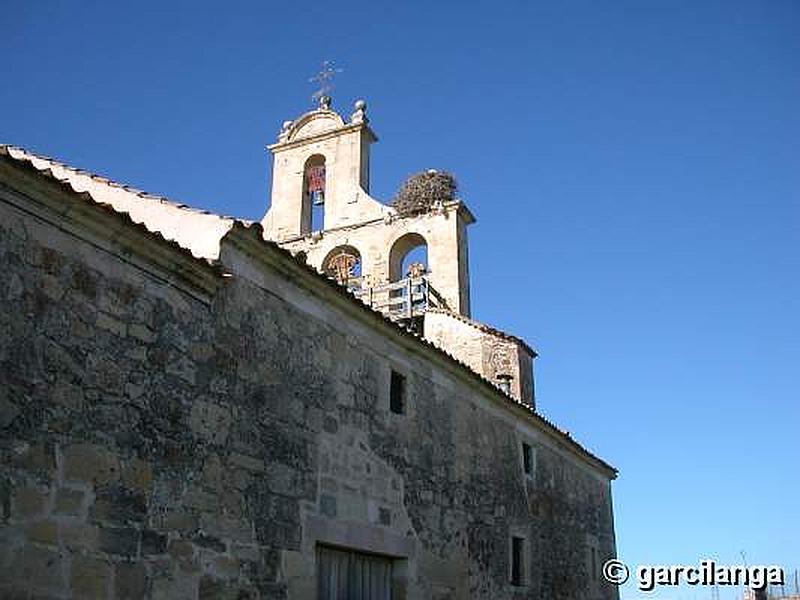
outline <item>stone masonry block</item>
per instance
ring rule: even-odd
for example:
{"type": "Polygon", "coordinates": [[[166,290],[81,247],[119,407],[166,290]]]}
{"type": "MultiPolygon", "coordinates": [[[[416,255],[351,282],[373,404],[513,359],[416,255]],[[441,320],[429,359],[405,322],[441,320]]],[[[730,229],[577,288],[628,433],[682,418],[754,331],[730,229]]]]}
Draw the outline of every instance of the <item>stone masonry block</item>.
{"type": "Polygon", "coordinates": [[[55,452],[54,445],[42,442],[30,444],[25,444],[17,450],[16,454],[12,460],[12,464],[27,471],[31,474],[38,477],[49,478],[53,475],[56,467],[55,452]]]}
{"type": "Polygon", "coordinates": [[[66,480],[83,481],[100,485],[115,481],[120,477],[120,465],[117,456],[106,448],[93,444],[78,444],[67,447],[64,451],[64,476],[66,480]]]}
{"type": "Polygon", "coordinates": [[[165,553],[167,549],[167,543],[168,539],[167,535],[153,530],[145,529],[141,532],[141,556],[156,555],[160,555],[165,553]]]}
{"type": "Polygon", "coordinates": [[[90,514],[92,520],[120,525],[144,522],[147,512],[147,506],[144,494],[133,491],[121,485],[100,486],[96,491],[96,496],[94,504],[91,509],[90,514]]]}
{"type": "Polygon", "coordinates": [[[144,342],[149,343],[155,340],[156,334],[148,327],[142,324],[137,323],[133,323],[129,325],[128,331],[129,335],[144,342]]]}
{"type": "Polygon", "coordinates": [[[148,491],[151,487],[153,480],[152,468],[150,464],[135,457],[134,459],[124,462],[122,466],[122,479],[125,486],[133,490],[144,492],[148,491]]]}
{"type": "Polygon", "coordinates": [[[192,406],[190,418],[190,428],[194,434],[212,443],[217,444],[223,443],[227,437],[232,420],[230,408],[201,400],[196,400],[192,406]]]}
{"type": "Polygon", "coordinates": [[[198,570],[198,563],[194,544],[188,540],[174,540],[169,543],[168,550],[169,554],[176,562],[182,570],[191,572],[198,570]]]}
{"type": "Polygon", "coordinates": [[[82,555],[75,555],[72,562],[70,581],[70,587],[73,597],[89,600],[107,600],[110,590],[112,567],[106,560],[82,555]]]}
{"type": "Polygon", "coordinates": [[[29,541],[42,544],[57,546],[59,538],[58,533],[58,527],[55,521],[49,520],[38,521],[29,525],[24,529],[29,541]]]}
{"type": "Polygon", "coordinates": [[[115,600],[142,600],[147,597],[148,577],[145,567],[140,563],[118,563],[115,568],[114,584],[115,600]]]}
{"type": "Polygon", "coordinates": [[[48,489],[29,485],[25,485],[14,490],[12,495],[11,510],[11,515],[14,520],[25,520],[38,517],[44,514],[46,511],[50,493],[48,489]]]}
{"type": "Polygon", "coordinates": [[[67,549],[74,552],[87,550],[92,551],[98,549],[100,545],[99,538],[100,534],[97,526],[84,523],[67,521],[60,524],[59,528],[61,541],[67,549]]]}
{"type": "Polygon", "coordinates": [[[118,336],[124,337],[126,334],[126,324],[108,314],[103,312],[98,312],[97,317],[96,325],[101,328],[106,330],[118,336]]]}
{"type": "Polygon", "coordinates": [[[99,548],[104,552],[113,555],[128,557],[132,557],[136,556],[138,552],[139,536],[139,531],[133,528],[121,527],[105,527],[99,529],[99,548]]]}
{"type": "Polygon", "coordinates": [[[63,556],[58,550],[41,548],[36,546],[27,546],[24,550],[19,552],[15,558],[9,573],[14,580],[26,583],[39,591],[56,591],[63,590],[65,586],[65,573],[63,556]]]}
{"type": "Polygon", "coordinates": [[[56,493],[54,512],[58,515],[65,516],[78,516],[82,510],[84,499],[86,495],[82,490],[75,490],[63,488],[59,488],[56,493]]]}

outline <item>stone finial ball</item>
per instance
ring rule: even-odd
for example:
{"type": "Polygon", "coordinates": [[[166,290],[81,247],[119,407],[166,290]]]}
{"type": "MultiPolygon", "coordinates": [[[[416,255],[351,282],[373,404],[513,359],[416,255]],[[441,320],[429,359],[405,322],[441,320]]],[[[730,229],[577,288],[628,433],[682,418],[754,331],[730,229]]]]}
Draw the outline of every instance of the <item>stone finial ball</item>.
{"type": "Polygon", "coordinates": [[[282,129],[287,129],[292,125],[293,121],[289,120],[285,121],[284,121],[282,125],[282,129]]]}
{"type": "Polygon", "coordinates": [[[360,100],[356,100],[354,106],[356,110],[360,110],[361,111],[365,110],[367,106],[366,102],[362,99],[358,99],[360,100]]]}

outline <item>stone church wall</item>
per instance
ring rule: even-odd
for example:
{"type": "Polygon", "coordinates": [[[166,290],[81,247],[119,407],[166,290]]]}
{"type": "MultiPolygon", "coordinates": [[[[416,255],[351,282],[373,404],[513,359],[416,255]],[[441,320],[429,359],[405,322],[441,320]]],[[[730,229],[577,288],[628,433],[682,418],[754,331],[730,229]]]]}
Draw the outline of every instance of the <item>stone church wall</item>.
{"type": "Polygon", "coordinates": [[[543,426],[502,404],[507,401],[420,343],[369,314],[272,247],[256,257],[244,232],[223,243],[222,263],[231,276],[219,277],[219,289],[209,297],[192,293],[156,269],[144,268],[125,253],[112,251],[0,202],[0,595],[4,598],[314,598],[316,544],[331,544],[395,557],[396,598],[485,598],[612,599],[617,591],[597,584],[591,569],[592,547],[603,560],[615,553],[608,468],[583,455],[543,426]],[[524,587],[509,585],[509,536],[525,538],[524,587]],[[402,415],[389,411],[391,370],[406,378],[402,415]],[[533,447],[533,473],[524,474],[521,443],[533,447]]]}

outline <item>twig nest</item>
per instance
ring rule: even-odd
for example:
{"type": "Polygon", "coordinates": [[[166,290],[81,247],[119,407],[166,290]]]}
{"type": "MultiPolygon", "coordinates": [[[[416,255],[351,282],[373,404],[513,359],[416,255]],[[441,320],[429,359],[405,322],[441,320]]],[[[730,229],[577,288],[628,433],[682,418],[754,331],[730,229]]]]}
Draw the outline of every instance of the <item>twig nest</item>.
{"type": "Polygon", "coordinates": [[[401,216],[406,216],[430,212],[441,207],[445,203],[455,199],[457,190],[457,183],[454,177],[449,173],[432,169],[411,176],[406,180],[390,204],[401,216]]]}

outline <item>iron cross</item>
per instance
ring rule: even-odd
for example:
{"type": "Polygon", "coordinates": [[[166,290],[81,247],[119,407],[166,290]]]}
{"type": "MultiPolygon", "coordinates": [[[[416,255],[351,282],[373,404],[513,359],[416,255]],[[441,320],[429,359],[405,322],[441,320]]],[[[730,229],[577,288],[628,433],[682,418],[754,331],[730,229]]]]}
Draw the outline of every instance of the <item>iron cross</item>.
{"type": "Polygon", "coordinates": [[[333,79],[335,75],[344,71],[339,68],[335,68],[333,61],[325,60],[322,65],[322,70],[313,77],[309,79],[309,82],[318,84],[319,88],[312,94],[312,99],[319,102],[324,98],[328,97],[333,88],[333,79]]]}

